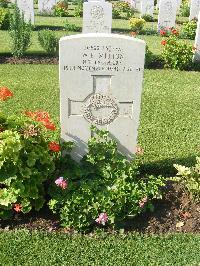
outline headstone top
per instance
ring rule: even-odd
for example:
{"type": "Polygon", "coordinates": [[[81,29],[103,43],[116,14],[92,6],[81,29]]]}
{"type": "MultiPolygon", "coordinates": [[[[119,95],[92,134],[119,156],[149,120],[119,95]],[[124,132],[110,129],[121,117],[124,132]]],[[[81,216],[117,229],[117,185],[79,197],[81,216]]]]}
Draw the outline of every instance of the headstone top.
{"type": "Polygon", "coordinates": [[[145,46],[145,42],[131,37],[112,34],[96,33],[98,34],[90,33],[63,37],[60,41],[60,49],[59,62],[60,66],[61,106],[61,138],[66,141],[75,141],[76,147],[72,155],[78,162],[87,151],[87,142],[90,137],[90,126],[93,124],[100,128],[109,130],[111,134],[117,141],[119,146],[119,150],[123,153],[130,159],[135,151],[137,140],[137,130],[139,122],[140,104],[144,64],[145,46]],[[77,51],[75,54],[74,49],[77,51]]]}
{"type": "Polygon", "coordinates": [[[17,5],[20,10],[21,14],[22,12],[24,16],[24,20],[27,22],[31,21],[32,24],[34,24],[34,5],[33,0],[17,0],[17,5]]]}
{"type": "Polygon", "coordinates": [[[195,47],[195,51],[193,59],[194,62],[200,62],[200,13],[199,11],[198,20],[196,34],[195,38],[195,42],[194,47],[195,47]]]}
{"type": "Polygon", "coordinates": [[[177,6],[177,1],[175,0],[160,0],[159,8],[158,23],[158,30],[162,29],[163,28],[170,28],[175,27],[176,18],[177,6]]]}
{"type": "Polygon", "coordinates": [[[104,1],[96,1],[90,0],[92,1],[86,2],[83,5],[83,33],[99,33],[111,33],[112,19],[112,4],[104,1]]]}
{"type": "Polygon", "coordinates": [[[39,13],[52,13],[54,5],[56,5],[56,0],[38,0],[38,9],[39,13]]]}
{"type": "Polygon", "coordinates": [[[197,19],[198,17],[198,16],[200,9],[200,0],[191,0],[190,5],[190,13],[189,20],[197,19]]]}

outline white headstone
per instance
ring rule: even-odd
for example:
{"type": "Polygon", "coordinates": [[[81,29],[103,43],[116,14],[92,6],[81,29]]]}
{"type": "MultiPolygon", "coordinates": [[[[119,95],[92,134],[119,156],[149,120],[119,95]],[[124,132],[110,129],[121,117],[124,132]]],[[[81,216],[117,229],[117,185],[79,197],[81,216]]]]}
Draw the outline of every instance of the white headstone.
{"type": "Polygon", "coordinates": [[[145,50],[145,42],[137,39],[121,35],[96,33],[98,34],[82,34],[64,37],[60,39],[59,60],[61,108],[61,136],[62,140],[75,142],[76,148],[72,155],[78,162],[87,151],[87,142],[91,135],[90,126],[95,124],[98,128],[109,130],[112,136],[117,140],[119,150],[129,158],[135,153],[137,138],[137,131],[139,123],[140,106],[142,87],[143,74],[145,50]]]}
{"type": "Polygon", "coordinates": [[[17,5],[21,12],[22,13],[24,14],[24,20],[27,22],[31,21],[32,24],[34,24],[34,4],[33,0],[17,0],[17,5]]]}
{"type": "Polygon", "coordinates": [[[83,5],[83,28],[82,32],[85,33],[111,33],[112,21],[112,4],[104,1],[105,0],[99,1],[94,1],[90,0],[89,2],[85,2],[83,5]]]}
{"type": "Polygon", "coordinates": [[[195,44],[194,46],[196,50],[195,49],[195,53],[193,59],[194,62],[199,62],[200,60],[200,13],[199,11],[198,20],[197,29],[196,31],[195,44]]]}
{"type": "Polygon", "coordinates": [[[153,16],[154,8],[154,0],[141,0],[141,16],[145,15],[145,14],[153,16]]]}
{"type": "Polygon", "coordinates": [[[163,28],[170,28],[175,27],[176,15],[177,8],[177,4],[176,0],[160,0],[159,10],[158,21],[158,30],[159,30],[163,28]]]}
{"type": "Polygon", "coordinates": [[[198,16],[200,9],[200,0],[191,0],[190,5],[190,13],[189,20],[197,19],[198,17],[198,16]]]}
{"type": "Polygon", "coordinates": [[[157,0],[156,9],[157,11],[159,8],[160,0],[157,0]]]}
{"type": "Polygon", "coordinates": [[[39,13],[47,13],[51,14],[53,10],[54,4],[55,6],[57,1],[55,0],[38,0],[38,9],[39,13]]]}
{"type": "Polygon", "coordinates": [[[176,0],[177,2],[177,11],[179,11],[182,3],[182,0],[176,0]]]}
{"type": "Polygon", "coordinates": [[[141,10],[141,0],[135,0],[135,9],[140,12],[141,10]]]}

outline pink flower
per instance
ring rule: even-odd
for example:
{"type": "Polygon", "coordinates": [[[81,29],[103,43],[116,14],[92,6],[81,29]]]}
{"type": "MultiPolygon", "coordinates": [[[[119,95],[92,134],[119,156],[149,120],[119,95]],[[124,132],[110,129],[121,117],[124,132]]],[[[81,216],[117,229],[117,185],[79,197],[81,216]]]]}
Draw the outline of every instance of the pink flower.
{"type": "Polygon", "coordinates": [[[136,146],[136,154],[138,155],[142,155],[144,153],[144,149],[142,147],[138,146],[136,146]]]}
{"type": "Polygon", "coordinates": [[[106,225],[104,224],[108,221],[108,217],[106,213],[100,213],[99,217],[95,220],[98,224],[99,224],[106,225]]]}
{"type": "Polygon", "coordinates": [[[144,208],[145,204],[147,203],[148,199],[149,198],[145,197],[143,199],[139,201],[139,204],[140,208],[144,208]]]}
{"type": "Polygon", "coordinates": [[[61,189],[66,189],[68,185],[68,183],[66,179],[65,181],[63,177],[59,177],[59,178],[55,180],[55,184],[59,187],[63,188],[61,189]]]}

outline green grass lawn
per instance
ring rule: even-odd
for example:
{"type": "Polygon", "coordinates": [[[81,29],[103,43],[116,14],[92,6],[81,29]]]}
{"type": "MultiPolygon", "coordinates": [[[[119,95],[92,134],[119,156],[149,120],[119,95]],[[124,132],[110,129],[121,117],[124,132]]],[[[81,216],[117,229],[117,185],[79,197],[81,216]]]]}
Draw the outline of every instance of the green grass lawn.
{"type": "Polygon", "coordinates": [[[183,235],[179,234],[162,236],[148,236],[131,234],[127,235],[97,235],[93,237],[77,235],[71,236],[62,234],[35,232],[31,233],[24,230],[18,230],[20,231],[0,232],[0,256],[1,258],[0,265],[4,266],[7,265],[22,265],[33,266],[38,265],[43,266],[48,265],[68,265],[72,266],[79,265],[99,265],[106,266],[121,265],[140,266],[159,265],[166,266],[173,265],[186,266],[199,265],[200,261],[200,235],[183,235]]]}
{"type": "MultiPolygon", "coordinates": [[[[143,170],[148,173],[164,174],[165,175],[173,174],[173,163],[180,162],[190,164],[195,161],[195,156],[200,153],[199,131],[200,119],[200,112],[199,108],[200,102],[200,77],[199,72],[187,72],[171,70],[145,70],[142,103],[141,119],[138,142],[144,148],[145,152],[141,158],[141,162],[143,170]]],[[[40,109],[47,110],[57,122],[59,118],[59,95],[58,72],[58,66],[52,65],[14,65],[0,65],[0,86],[7,86],[14,92],[15,96],[11,99],[3,104],[3,109],[9,113],[18,112],[22,110],[36,110],[40,109]]]]}
{"type": "MultiPolygon", "coordinates": [[[[146,265],[185,265],[189,266],[200,265],[200,235],[181,234],[160,236],[156,235],[151,236],[134,234],[124,235],[115,234],[115,235],[98,234],[94,236],[72,235],[38,232],[29,232],[25,230],[10,231],[0,230],[0,266],[35,265],[45,266],[60,265],[105,265],[137,265],[141,266],[146,265]]],[[[144,79],[140,123],[138,141],[139,145],[144,148],[144,154],[140,157],[141,171],[150,174],[161,174],[167,176],[175,174],[173,163],[182,163],[188,165],[194,164],[195,157],[200,154],[199,127],[200,123],[200,77],[199,72],[186,72],[171,70],[145,70],[144,79]]],[[[8,86],[15,96],[5,102],[1,103],[1,109],[9,114],[20,113],[26,110],[47,110],[55,121],[59,122],[59,97],[58,66],[52,65],[0,65],[0,86],[8,86]]],[[[82,27],[82,18],[69,17],[65,18],[36,16],[36,27],[33,32],[32,43],[27,53],[44,53],[37,40],[37,30],[47,28],[54,29],[58,37],[78,33],[76,32],[68,32],[62,28],[67,21],[82,27]]],[[[160,54],[162,48],[160,44],[162,38],[155,35],[140,35],[139,38],[145,40],[151,51],[155,54],[160,54]]],[[[113,32],[123,34],[130,34],[130,30],[128,20],[114,19],[112,28],[113,32]]],[[[0,54],[9,53],[9,35],[7,31],[0,31],[0,54]]],[[[156,22],[146,24],[145,29],[156,30],[156,22]]],[[[187,18],[178,18],[179,22],[187,21],[187,18]]]]}
{"type": "MultiPolygon", "coordinates": [[[[69,11],[71,12],[69,17],[62,17],[44,16],[38,15],[37,9],[35,9],[35,29],[32,34],[31,45],[27,51],[28,54],[33,53],[41,54],[45,52],[40,45],[38,41],[38,30],[48,28],[54,30],[57,37],[59,38],[63,36],[80,33],[81,32],[69,32],[64,30],[64,26],[68,20],[68,23],[74,24],[81,29],[82,25],[82,18],[75,17],[71,15],[73,15],[73,11],[69,11]]],[[[161,37],[152,35],[139,35],[138,37],[145,40],[151,51],[155,54],[160,54],[162,49],[160,43],[162,39],[161,37]]],[[[125,19],[113,19],[112,24],[112,32],[116,33],[125,34],[130,36],[131,30],[129,24],[129,20],[125,19]]],[[[6,53],[10,53],[10,39],[8,31],[4,31],[0,30],[0,54],[6,53]]],[[[146,22],[144,30],[147,31],[152,31],[157,32],[157,21],[153,22],[146,22]]],[[[183,22],[187,22],[188,18],[177,17],[177,21],[178,23],[183,22]]],[[[177,28],[181,30],[181,25],[177,24],[177,28]]],[[[135,17],[139,17],[139,13],[135,13],[135,17]]],[[[195,41],[185,40],[188,42],[192,43],[195,41]]],[[[155,14],[155,18],[157,18],[157,14],[155,14]]],[[[73,10],[73,5],[72,8],[73,10]]]]}

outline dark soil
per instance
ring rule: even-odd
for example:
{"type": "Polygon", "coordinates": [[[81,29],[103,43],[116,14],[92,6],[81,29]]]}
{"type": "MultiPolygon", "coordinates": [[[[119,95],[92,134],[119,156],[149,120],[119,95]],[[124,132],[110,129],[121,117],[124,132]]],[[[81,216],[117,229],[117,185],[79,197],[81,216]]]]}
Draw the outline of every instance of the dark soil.
{"type": "MultiPolygon", "coordinates": [[[[183,192],[181,188],[177,185],[173,184],[166,188],[166,192],[162,200],[156,201],[154,204],[155,208],[154,212],[147,212],[142,214],[135,218],[129,219],[123,224],[125,231],[132,231],[151,234],[152,233],[157,233],[155,234],[178,232],[193,233],[200,233],[200,203],[195,203],[191,200],[187,194],[183,192]]],[[[24,228],[31,230],[42,230],[50,232],[55,231],[69,233],[73,232],[67,229],[59,227],[59,219],[49,211],[47,207],[45,207],[38,213],[32,212],[27,215],[18,214],[14,216],[12,220],[8,221],[0,221],[0,228],[6,230],[11,230],[15,229],[24,228]]]]}
{"type": "Polygon", "coordinates": [[[54,57],[45,55],[30,55],[24,56],[20,58],[17,58],[10,55],[0,55],[0,64],[50,64],[57,65],[59,60],[58,57],[54,57]]]}

